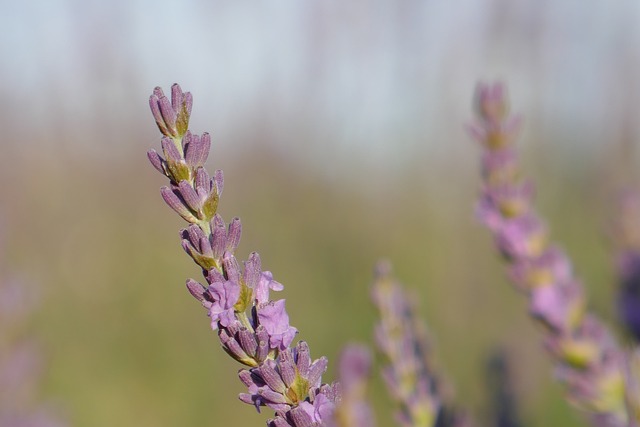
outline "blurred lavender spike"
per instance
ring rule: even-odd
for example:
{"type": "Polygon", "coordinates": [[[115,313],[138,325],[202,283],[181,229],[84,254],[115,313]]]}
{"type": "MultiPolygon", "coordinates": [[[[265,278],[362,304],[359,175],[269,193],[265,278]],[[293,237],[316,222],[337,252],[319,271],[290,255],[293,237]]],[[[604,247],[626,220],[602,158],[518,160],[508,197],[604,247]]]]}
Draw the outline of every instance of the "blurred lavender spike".
{"type": "Polygon", "coordinates": [[[331,427],[349,427],[353,426],[366,427],[373,427],[376,425],[374,415],[371,407],[368,402],[366,397],[372,362],[372,356],[368,347],[363,345],[355,344],[346,345],[341,354],[339,364],[339,380],[341,396],[341,400],[336,409],[335,416],[335,420],[331,427]]]}
{"type": "Polygon", "coordinates": [[[521,119],[509,116],[505,87],[500,84],[489,85],[479,84],[476,93],[477,122],[469,129],[471,134],[483,147],[482,164],[483,186],[477,210],[478,217],[493,233],[499,250],[510,265],[511,277],[528,296],[530,314],[545,327],[545,345],[555,363],[557,377],[565,384],[570,401],[588,413],[593,425],[601,427],[628,427],[633,421],[625,405],[625,359],[623,353],[610,333],[596,317],[585,312],[586,300],[581,283],[573,276],[570,262],[561,251],[549,243],[548,230],[532,208],[532,188],[520,177],[515,143],[521,119]]]}
{"type": "Polygon", "coordinates": [[[636,190],[626,190],[619,197],[617,205],[618,211],[612,226],[612,235],[615,248],[615,258],[618,276],[618,312],[622,323],[636,343],[640,343],[640,192],[636,190]]]}
{"type": "Polygon", "coordinates": [[[377,347],[387,362],[381,371],[390,395],[399,407],[396,417],[397,422],[404,427],[435,427],[453,426],[460,427],[467,424],[458,414],[450,414],[444,410],[437,380],[430,365],[432,356],[429,352],[426,336],[414,313],[414,308],[410,299],[400,285],[391,275],[391,265],[384,261],[377,264],[372,292],[372,299],[379,312],[380,320],[375,331],[377,347]]]}
{"type": "Polygon", "coordinates": [[[297,427],[320,426],[331,422],[336,404],[340,400],[339,385],[322,383],[322,376],[328,365],[326,357],[311,361],[308,344],[301,342],[291,347],[298,329],[290,325],[284,299],[270,300],[270,292],[284,289],[270,271],[263,271],[259,255],[253,252],[242,268],[235,255],[241,236],[240,219],[234,218],[227,228],[217,210],[224,183],[222,171],[217,170],[212,177],[204,168],[211,146],[210,134],[196,135],[187,129],[192,105],[191,93],[184,93],[176,83],[171,89],[171,101],[165,96],[160,88],[156,88],[150,98],[150,107],[159,129],[164,136],[161,141],[163,157],[153,149],[147,153],[152,166],[170,180],[170,185],[161,188],[161,194],[166,203],[191,225],[180,231],[183,249],[202,270],[206,285],[189,278],[185,284],[189,293],[202,304],[210,319],[211,329],[216,330],[224,351],[245,367],[239,371],[240,380],[249,388],[239,399],[258,408],[266,406],[275,411],[275,417],[268,421],[268,425],[297,427]]]}

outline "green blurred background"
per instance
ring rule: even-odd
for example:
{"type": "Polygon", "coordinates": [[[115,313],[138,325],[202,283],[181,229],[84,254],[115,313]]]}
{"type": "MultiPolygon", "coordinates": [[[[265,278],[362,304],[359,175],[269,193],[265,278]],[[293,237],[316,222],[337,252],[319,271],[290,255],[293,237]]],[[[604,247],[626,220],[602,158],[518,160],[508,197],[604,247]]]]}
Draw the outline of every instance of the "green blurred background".
{"type": "MultiPolygon", "coordinates": [[[[463,130],[472,117],[470,102],[477,79],[501,79],[509,85],[513,108],[526,116],[521,145],[526,171],[538,184],[540,210],[588,286],[592,309],[614,326],[614,276],[605,231],[616,189],[635,180],[640,57],[640,5],[634,0],[613,2],[473,0],[448,1],[355,1],[259,2],[117,0],[109,2],[72,0],[20,2],[0,0],[3,31],[0,41],[1,214],[5,225],[5,269],[21,274],[42,291],[42,304],[28,331],[46,347],[48,364],[41,397],[61,407],[73,426],[150,426],[263,425],[265,417],[238,401],[237,367],[221,350],[203,309],[185,292],[184,280],[200,273],[179,246],[178,229],[184,225],[158,196],[164,180],[146,161],[146,150],[159,145],[159,136],[146,102],[154,86],[178,82],[195,97],[191,127],[195,132],[211,131],[214,143],[208,166],[225,170],[226,185],[220,208],[225,219],[240,215],[245,226],[239,256],[258,250],[264,264],[283,285],[291,320],[316,356],[327,355],[332,362],[326,380],[334,379],[335,361],[342,345],[351,340],[370,342],[375,316],[368,296],[374,262],[383,256],[393,261],[398,277],[420,296],[420,311],[433,337],[436,364],[447,378],[453,398],[481,424],[488,425],[491,395],[486,376],[487,359],[499,348],[505,350],[525,426],[585,426],[585,421],[565,404],[540,345],[540,336],[527,318],[525,300],[510,288],[487,231],[473,220],[473,207],[478,188],[478,148],[463,130]]],[[[373,397],[380,426],[393,425],[382,383],[376,378],[373,397]]]]}

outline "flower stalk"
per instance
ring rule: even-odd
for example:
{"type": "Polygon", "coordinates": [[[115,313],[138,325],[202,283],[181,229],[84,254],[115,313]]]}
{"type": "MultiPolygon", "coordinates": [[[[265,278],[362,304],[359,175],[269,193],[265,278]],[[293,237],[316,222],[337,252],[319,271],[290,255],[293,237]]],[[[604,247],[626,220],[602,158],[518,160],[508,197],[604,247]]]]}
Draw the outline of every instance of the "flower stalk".
{"type": "Polygon", "coordinates": [[[253,252],[241,267],[235,255],[242,232],[240,220],[235,217],[227,226],[217,210],[224,185],[223,172],[218,170],[211,176],[204,167],[212,143],[209,134],[195,135],[188,128],[193,101],[191,94],[182,92],[180,85],[174,84],[171,89],[171,99],[165,96],[161,88],[156,88],[150,98],[151,111],[163,136],[161,141],[162,155],[154,150],[148,151],[148,157],[154,168],[169,179],[169,185],[161,188],[161,194],[165,202],[189,224],[180,234],[184,250],[202,270],[206,285],[189,278],[186,283],[187,289],[204,307],[210,319],[211,328],[216,331],[225,352],[245,367],[239,371],[239,377],[248,390],[238,396],[242,402],[255,406],[258,411],[265,406],[275,411],[275,417],[267,421],[270,427],[303,427],[321,425],[331,420],[340,393],[336,384],[322,384],[322,374],[326,371],[328,360],[324,357],[312,360],[308,344],[302,341],[292,346],[297,329],[290,325],[284,299],[270,300],[270,291],[282,291],[283,285],[275,280],[271,272],[262,270],[260,255],[253,252]]]}
{"type": "Polygon", "coordinates": [[[372,289],[372,299],[379,312],[380,320],[375,329],[376,344],[386,362],[382,369],[382,374],[391,397],[397,404],[396,420],[402,427],[424,427],[443,426],[461,427],[470,425],[470,421],[461,414],[451,413],[444,407],[438,381],[431,365],[432,359],[423,325],[415,315],[415,308],[402,286],[392,277],[391,266],[388,262],[380,262],[376,267],[374,283],[372,289]]]}

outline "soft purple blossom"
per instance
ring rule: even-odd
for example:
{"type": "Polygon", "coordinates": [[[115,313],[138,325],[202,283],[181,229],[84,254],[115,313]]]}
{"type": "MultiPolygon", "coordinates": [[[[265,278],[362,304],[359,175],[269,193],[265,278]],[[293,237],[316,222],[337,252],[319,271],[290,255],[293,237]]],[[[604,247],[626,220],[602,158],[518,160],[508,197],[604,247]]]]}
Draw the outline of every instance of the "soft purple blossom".
{"type": "Polygon", "coordinates": [[[278,291],[283,290],[284,286],[280,283],[273,279],[273,274],[269,271],[263,271],[258,284],[255,291],[256,296],[256,300],[258,304],[263,304],[269,302],[269,290],[278,291]]]}
{"type": "Polygon", "coordinates": [[[564,283],[573,279],[573,273],[571,263],[563,251],[557,247],[551,246],[546,249],[539,257],[533,258],[523,258],[514,261],[509,268],[509,277],[521,290],[529,292],[529,290],[539,286],[551,285],[555,283],[564,283]]]}
{"type": "Polygon", "coordinates": [[[297,329],[289,325],[289,318],[285,308],[285,300],[273,301],[263,304],[257,306],[257,313],[259,324],[264,326],[270,337],[270,344],[271,348],[276,348],[282,350],[286,349],[291,343],[297,332],[297,329]]]}
{"type": "Polygon", "coordinates": [[[535,215],[523,215],[515,218],[510,218],[503,221],[495,232],[496,242],[499,249],[506,257],[514,260],[521,259],[530,259],[535,258],[541,255],[544,249],[546,242],[546,229],[540,220],[535,215]]]}
{"type": "Polygon", "coordinates": [[[234,310],[234,306],[238,300],[240,292],[240,286],[236,283],[229,281],[212,283],[208,288],[208,292],[211,297],[212,304],[209,308],[209,315],[211,319],[211,323],[212,329],[217,330],[219,324],[224,327],[226,327],[235,320],[234,310]]]}
{"type": "Polygon", "coordinates": [[[598,319],[585,312],[586,303],[582,285],[573,275],[569,261],[560,250],[549,244],[547,229],[533,208],[533,193],[531,185],[521,178],[514,146],[521,120],[509,116],[506,98],[506,91],[502,85],[478,85],[476,96],[477,123],[470,128],[471,134],[483,147],[482,168],[483,186],[477,210],[478,217],[493,233],[499,250],[510,264],[509,273],[516,285],[529,296],[529,313],[545,326],[545,344],[555,362],[557,375],[567,388],[570,401],[587,411],[593,424],[600,427],[619,427],[631,425],[631,413],[625,408],[624,375],[624,354],[598,319]]]}
{"type": "Polygon", "coordinates": [[[530,292],[530,302],[529,309],[532,316],[538,319],[552,329],[562,333],[569,333],[576,325],[577,319],[581,318],[584,307],[584,303],[581,286],[576,281],[566,281],[537,286],[533,287],[530,292]]]}

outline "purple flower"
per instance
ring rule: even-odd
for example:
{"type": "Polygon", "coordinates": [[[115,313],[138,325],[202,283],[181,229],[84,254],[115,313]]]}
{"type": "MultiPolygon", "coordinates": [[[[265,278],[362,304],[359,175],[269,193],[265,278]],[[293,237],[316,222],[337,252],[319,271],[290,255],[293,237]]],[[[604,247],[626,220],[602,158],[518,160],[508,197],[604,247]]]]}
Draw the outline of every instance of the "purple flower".
{"type": "Polygon", "coordinates": [[[284,351],[291,343],[297,332],[297,329],[289,325],[289,318],[285,308],[285,300],[282,299],[277,301],[259,305],[257,309],[258,320],[260,325],[264,326],[270,337],[269,342],[271,348],[276,348],[284,351]]]}
{"type": "Polygon", "coordinates": [[[581,286],[577,282],[569,281],[570,282],[553,283],[534,287],[531,291],[530,304],[529,308],[531,315],[540,320],[549,327],[560,332],[569,332],[574,328],[582,316],[584,308],[584,303],[581,286]]]}
{"type": "Polygon", "coordinates": [[[535,215],[526,214],[518,217],[504,220],[501,225],[496,231],[496,239],[497,245],[503,255],[509,259],[531,259],[541,255],[545,248],[547,236],[546,229],[542,223],[535,215]]]}
{"type": "Polygon", "coordinates": [[[522,258],[514,261],[509,270],[509,277],[521,290],[528,291],[539,286],[553,285],[555,283],[564,283],[572,280],[573,276],[572,265],[562,250],[556,247],[550,247],[542,253],[539,257],[533,258],[522,258]]]}
{"type": "Polygon", "coordinates": [[[215,331],[218,327],[218,322],[225,327],[235,320],[234,311],[234,306],[238,300],[240,292],[240,286],[236,283],[228,281],[222,282],[215,282],[208,287],[208,292],[211,298],[211,305],[209,308],[209,315],[211,319],[211,326],[215,331]]]}
{"type": "Polygon", "coordinates": [[[263,364],[256,368],[240,371],[239,376],[242,381],[248,388],[248,393],[240,394],[240,401],[254,405],[259,410],[260,406],[267,406],[275,411],[281,417],[287,419],[291,416],[293,420],[300,418],[316,420],[326,415],[330,409],[322,399],[316,403],[318,393],[321,389],[321,377],[327,366],[327,359],[323,357],[312,362],[310,357],[308,345],[304,342],[300,342],[293,350],[289,348],[281,352],[276,360],[266,360],[263,364]],[[312,410],[308,405],[309,403],[314,405],[312,410]]]}
{"type": "Polygon", "coordinates": [[[256,298],[257,304],[263,304],[269,302],[269,290],[280,291],[284,289],[284,286],[280,283],[273,279],[273,274],[269,271],[264,271],[261,275],[260,279],[255,291],[256,298]]]}
{"type": "MultiPolygon", "coordinates": [[[[307,414],[311,422],[322,425],[323,421],[331,419],[336,407],[336,402],[323,393],[315,395],[314,403],[302,402],[299,407],[307,414]]],[[[364,424],[353,424],[360,426],[364,427],[364,424]]]]}

